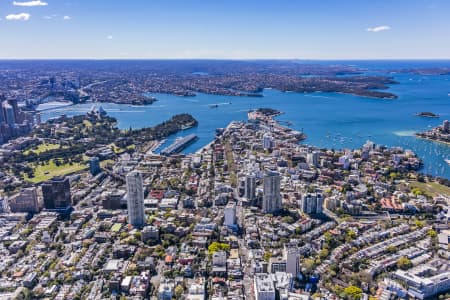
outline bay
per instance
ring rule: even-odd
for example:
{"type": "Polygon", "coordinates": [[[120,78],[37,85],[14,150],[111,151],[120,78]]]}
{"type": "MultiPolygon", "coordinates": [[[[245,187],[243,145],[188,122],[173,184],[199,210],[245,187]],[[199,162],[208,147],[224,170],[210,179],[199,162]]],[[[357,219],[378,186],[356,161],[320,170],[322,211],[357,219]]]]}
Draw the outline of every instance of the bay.
{"type": "MultiPolygon", "coordinates": [[[[388,146],[397,146],[413,150],[424,162],[423,173],[450,178],[450,166],[445,163],[444,159],[450,158],[450,146],[415,138],[414,132],[427,130],[440,124],[446,119],[450,119],[450,75],[420,75],[404,73],[392,75],[400,84],[391,85],[388,91],[397,94],[400,98],[393,100],[375,99],[336,93],[285,93],[275,90],[265,89],[261,98],[223,96],[200,94],[194,97],[182,97],[165,94],[150,94],[159,100],[153,104],[146,106],[137,106],[109,103],[101,104],[108,114],[118,119],[118,126],[123,129],[153,126],[179,113],[190,113],[200,122],[198,127],[185,130],[168,138],[164,147],[174,141],[176,137],[194,133],[200,137],[198,141],[185,149],[184,153],[194,152],[210,142],[214,137],[216,128],[226,127],[231,121],[246,120],[248,110],[263,107],[271,107],[285,113],[277,118],[282,122],[287,121],[292,123],[291,127],[305,132],[308,138],[303,142],[320,147],[337,149],[348,148],[359,148],[368,140],[388,146]],[[416,112],[430,111],[440,115],[440,119],[416,117],[416,112]],[[210,104],[218,104],[218,108],[211,108],[210,104]]],[[[418,67],[444,67],[450,65],[449,61],[441,62],[436,61],[416,62],[370,62],[352,61],[346,63],[365,68],[371,73],[386,75],[386,69],[393,66],[397,68],[418,67]]],[[[45,111],[41,114],[43,121],[64,114],[70,116],[85,113],[90,110],[92,102],[68,107],[45,111]]]]}

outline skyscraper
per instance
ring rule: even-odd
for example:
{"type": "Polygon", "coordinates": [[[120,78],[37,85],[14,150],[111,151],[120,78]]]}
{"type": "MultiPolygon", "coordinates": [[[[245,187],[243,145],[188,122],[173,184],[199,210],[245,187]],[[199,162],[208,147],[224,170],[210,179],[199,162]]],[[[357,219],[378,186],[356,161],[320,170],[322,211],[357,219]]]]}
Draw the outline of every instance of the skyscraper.
{"type": "Polygon", "coordinates": [[[25,188],[21,190],[21,192],[14,196],[9,199],[9,205],[11,212],[24,212],[35,213],[39,212],[38,199],[36,190],[35,186],[30,188],[25,188]]]}
{"type": "Polygon", "coordinates": [[[11,126],[15,124],[16,122],[15,116],[14,109],[9,103],[5,102],[3,103],[3,107],[5,118],[6,123],[11,126]]]}
{"type": "Polygon", "coordinates": [[[283,257],[286,261],[286,273],[290,273],[293,277],[297,276],[300,270],[300,254],[297,247],[289,247],[285,245],[283,251],[283,257]]]}
{"type": "Polygon", "coordinates": [[[264,149],[266,150],[270,150],[274,148],[275,144],[273,137],[268,133],[266,133],[263,135],[262,144],[264,149]]]}
{"type": "Polygon", "coordinates": [[[263,182],[263,195],[262,210],[266,213],[271,213],[279,211],[282,207],[281,195],[280,190],[280,184],[281,178],[279,172],[268,171],[264,177],[263,182]]]}
{"type": "Polygon", "coordinates": [[[233,202],[229,202],[224,211],[224,225],[227,226],[232,226],[236,224],[236,204],[233,202]]]}
{"type": "Polygon", "coordinates": [[[444,120],[443,123],[442,128],[443,126],[443,131],[447,133],[448,132],[450,132],[450,121],[448,120],[444,120]]]}
{"type": "Polygon", "coordinates": [[[4,198],[3,199],[1,195],[0,198],[0,213],[3,213],[5,210],[5,202],[6,202],[4,198]]]}
{"type": "Polygon", "coordinates": [[[126,176],[127,192],[127,199],[128,219],[128,223],[136,227],[144,227],[144,195],[143,188],[142,177],[141,173],[137,171],[133,171],[126,176]]]}
{"type": "Polygon", "coordinates": [[[255,199],[256,195],[256,176],[253,174],[247,174],[245,178],[244,197],[248,199],[249,201],[253,201],[255,199]]]}
{"type": "Polygon", "coordinates": [[[100,166],[100,162],[98,157],[93,157],[89,160],[89,163],[90,173],[94,176],[101,172],[100,166]]]}
{"type": "Polygon", "coordinates": [[[314,151],[310,153],[307,153],[307,162],[310,166],[314,166],[317,167],[319,163],[319,161],[320,153],[318,151],[314,151]]]}
{"type": "Polygon", "coordinates": [[[0,126],[4,123],[6,123],[6,118],[4,113],[3,104],[3,100],[4,99],[0,98],[0,126]]]}
{"type": "Polygon", "coordinates": [[[323,198],[322,194],[318,193],[309,193],[302,195],[301,207],[301,211],[304,213],[309,214],[317,214],[322,213],[323,209],[323,198]]]}
{"type": "Polygon", "coordinates": [[[12,108],[13,110],[14,117],[15,123],[21,124],[23,121],[20,110],[19,111],[18,102],[16,99],[9,99],[8,102],[12,108]]]}
{"type": "Polygon", "coordinates": [[[69,177],[56,177],[42,184],[42,190],[44,201],[44,208],[51,210],[66,210],[71,207],[71,197],[69,177]]]}

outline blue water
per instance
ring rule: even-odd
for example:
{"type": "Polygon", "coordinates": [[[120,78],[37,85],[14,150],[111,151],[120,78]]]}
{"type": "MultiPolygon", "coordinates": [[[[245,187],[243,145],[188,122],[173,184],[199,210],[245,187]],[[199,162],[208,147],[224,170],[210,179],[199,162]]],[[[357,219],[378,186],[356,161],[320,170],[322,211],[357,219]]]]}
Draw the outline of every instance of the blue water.
{"type": "MultiPolygon", "coordinates": [[[[199,122],[199,126],[181,132],[168,138],[166,144],[170,144],[176,137],[194,133],[199,136],[199,140],[184,150],[185,153],[194,152],[214,139],[215,128],[225,127],[231,120],[246,120],[248,110],[260,107],[271,107],[285,112],[278,119],[293,122],[292,127],[298,130],[304,130],[308,137],[305,143],[322,147],[339,149],[346,148],[358,148],[368,140],[390,146],[399,146],[412,150],[424,160],[424,173],[450,178],[450,167],[443,160],[450,157],[450,146],[418,139],[413,136],[413,132],[422,131],[441,124],[443,120],[450,118],[450,76],[427,76],[408,74],[394,74],[395,79],[401,84],[391,85],[389,90],[400,97],[395,100],[374,99],[334,93],[315,93],[311,94],[285,93],[274,90],[264,90],[262,98],[220,96],[200,94],[195,97],[181,97],[164,94],[151,94],[159,100],[152,105],[139,107],[115,104],[102,104],[108,114],[118,119],[120,128],[136,128],[155,125],[179,113],[191,113],[199,122]],[[413,114],[423,111],[429,111],[440,114],[440,119],[423,118],[417,117],[413,114]],[[220,104],[218,108],[210,108],[208,104],[220,104]]],[[[450,66],[450,62],[431,61],[427,62],[388,62],[384,61],[376,62],[352,61],[345,64],[356,65],[374,71],[390,68],[450,66]]],[[[69,116],[87,112],[93,104],[83,104],[70,107],[43,112],[43,120],[65,113],[69,116]]]]}

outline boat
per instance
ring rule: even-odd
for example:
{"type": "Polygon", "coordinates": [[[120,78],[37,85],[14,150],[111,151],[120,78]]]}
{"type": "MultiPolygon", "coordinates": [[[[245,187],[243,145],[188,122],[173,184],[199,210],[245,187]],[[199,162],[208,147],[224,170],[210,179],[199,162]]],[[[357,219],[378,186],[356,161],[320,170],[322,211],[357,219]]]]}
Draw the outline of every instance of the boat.
{"type": "Polygon", "coordinates": [[[212,104],[208,106],[211,108],[218,108],[219,105],[217,104],[212,104]]]}
{"type": "Polygon", "coordinates": [[[450,159],[445,159],[445,161],[449,166],[450,164],[450,159]]]}
{"type": "Polygon", "coordinates": [[[192,124],[185,124],[187,125],[182,125],[181,128],[181,130],[186,130],[194,127],[194,125],[192,124]]]}
{"type": "Polygon", "coordinates": [[[161,150],[160,154],[168,156],[169,155],[178,153],[197,140],[198,140],[198,136],[194,134],[189,134],[188,136],[182,137],[177,138],[172,144],[162,150],[161,150]]]}

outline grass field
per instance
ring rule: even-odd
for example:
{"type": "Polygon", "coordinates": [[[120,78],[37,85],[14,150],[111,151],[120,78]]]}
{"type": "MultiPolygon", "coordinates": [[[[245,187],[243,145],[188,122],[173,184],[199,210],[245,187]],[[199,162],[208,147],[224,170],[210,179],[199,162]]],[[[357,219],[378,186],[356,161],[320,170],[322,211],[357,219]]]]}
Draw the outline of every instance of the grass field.
{"type": "Polygon", "coordinates": [[[43,143],[45,144],[41,144],[36,148],[38,149],[31,149],[24,151],[24,155],[26,155],[30,153],[30,151],[32,151],[37,154],[51,150],[58,149],[60,148],[60,146],[59,144],[43,143]]]}
{"type": "Polygon", "coordinates": [[[93,126],[93,124],[88,120],[83,120],[84,127],[85,126],[89,128],[93,126]]]}
{"type": "Polygon", "coordinates": [[[118,223],[115,223],[111,228],[111,232],[116,232],[120,231],[120,230],[122,227],[122,225],[118,223]]]}
{"type": "Polygon", "coordinates": [[[25,180],[34,183],[39,183],[50,179],[56,176],[61,176],[77,172],[88,168],[87,164],[83,163],[73,163],[72,165],[68,164],[62,164],[57,167],[52,159],[48,164],[43,166],[34,164],[30,165],[34,168],[34,178],[28,178],[25,174],[25,180]]]}
{"type": "Polygon", "coordinates": [[[135,145],[130,145],[125,148],[118,147],[118,146],[113,143],[107,146],[110,147],[116,155],[117,154],[121,154],[127,150],[130,150],[135,149],[135,145]]]}
{"type": "Polygon", "coordinates": [[[113,164],[115,161],[112,159],[108,159],[106,160],[100,161],[100,166],[103,168],[109,164],[113,164]]]}
{"type": "Polygon", "coordinates": [[[446,195],[450,195],[450,188],[435,182],[421,182],[415,181],[411,182],[411,188],[417,188],[429,195],[432,196],[436,196],[442,194],[446,195]]]}

